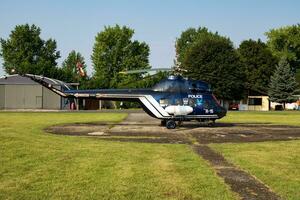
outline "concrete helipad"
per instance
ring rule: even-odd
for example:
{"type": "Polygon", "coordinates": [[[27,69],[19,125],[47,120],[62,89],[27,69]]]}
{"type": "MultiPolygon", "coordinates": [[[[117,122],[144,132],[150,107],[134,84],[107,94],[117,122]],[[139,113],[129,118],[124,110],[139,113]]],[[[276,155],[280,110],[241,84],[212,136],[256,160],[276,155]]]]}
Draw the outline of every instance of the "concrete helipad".
{"type": "Polygon", "coordinates": [[[124,121],[120,123],[82,123],[70,124],[48,127],[45,131],[56,134],[87,136],[96,137],[107,140],[113,140],[139,142],[175,143],[198,144],[221,143],[232,142],[230,143],[249,142],[254,142],[286,140],[300,139],[300,127],[284,126],[265,124],[238,124],[218,123],[213,127],[202,126],[196,122],[185,122],[179,127],[175,129],[168,129],[160,125],[160,120],[154,119],[143,113],[130,113],[124,121]]]}

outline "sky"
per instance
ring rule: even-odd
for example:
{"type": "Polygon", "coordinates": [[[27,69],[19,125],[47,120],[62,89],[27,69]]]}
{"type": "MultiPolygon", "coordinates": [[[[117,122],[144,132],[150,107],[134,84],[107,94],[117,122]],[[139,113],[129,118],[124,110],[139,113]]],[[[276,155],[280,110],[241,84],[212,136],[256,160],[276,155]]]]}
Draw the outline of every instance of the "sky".
{"type": "MultiPolygon", "coordinates": [[[[150,47],[150,64],[153,68],[164,67],[172,67],[175,56],[175,41],[183,31],[190,27],[206,27],[213,32],[217,32],[221,35],[229,37],[237,48],[242,40],[251,39],[261,39],[266,42],[265,32],[273,28],[300,23],[300,1],[296,0],[210,0],[28,0],[24,1],[20,0],[0,0],[0,38],[7,39],[10,33],[16,25],[29,23],[34,24],[40,27],[42,31],[41,37],[45,40],[52,38],[57,41],[57,49],[61,54],[61,58],[57,61],[60,66],[62,62],[73,49],[79,52],[85,57],[88,68],[88,73],[91,74],[93,69],[92,67],[91,56],[96,34],[104,30],[104,26],[125,25],[135,30],[134,38],[133,39],[146,42],[150,47]]],[[[3,60],[0,57],[0,76],[5,75],[2,66],[3,60]]]]}

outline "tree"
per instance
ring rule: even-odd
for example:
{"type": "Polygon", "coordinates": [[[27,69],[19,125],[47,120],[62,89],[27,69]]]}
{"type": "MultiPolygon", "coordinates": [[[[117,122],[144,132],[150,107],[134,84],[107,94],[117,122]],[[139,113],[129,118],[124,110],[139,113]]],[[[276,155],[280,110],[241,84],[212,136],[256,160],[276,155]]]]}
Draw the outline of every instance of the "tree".
{"type": "Polygon", "coordinates": [[[273,53],[277,58],[281,58],[283,57],[287,58],[287,60],[295,73],[296,69],[300,69],[300,24],[296,24],[298,25],[287,26],[276,29],[272,29],[268,32],[265,33],[268,38],[267,44],[273,53]]]}
{"type": "Polygon", "coordinates": [[[67,58],[63,61],[62,66],[62,78],[59,80],[62,80],[66,82],[77,82],[82,83],[87,79],[86,72],[86,65],[84,59],[84,57],[79,53],[74,50],[70,52],[67,58]],[[82,76],[78,68],[78,64],[80,64],[84,72],[85,76],[82,76]]]}
{"type": "Polygon", "coordinates": [[[268,93],[270,101],[276,102],[279,103],[283,103],[285,109],[285,104],[293,102],[297,100],[298,99],[293,96],[296,92],[300,92],[297,89],[298,84],[297,83],[294,74],[291,69],[288,62],[287,62],[286,58],[282,58],[284,59],[281,59],[275,71],[273,76],[271,78],[270,87],[268,93]]]}
{"type": "Polygon", "coordinates": [[[97,87],[106,88],[117,88],[126,82],[130,82],[141,79],[141,74],[137,74],[129,75],[119,74],[120,71],[128,70],[141,69],[146,69],[150,68],[148,59],[149,55],[149,48],[147,44],[143,42],[135,41],[137,40],[132,41],[132,39],[134,32],[133,30],[125,26],[121,27],[117,25],[113,27],[105,27],[105,30],[97,34],[95,43],[93,48],[93,52],[91,57],[94,69],[94,78],[98,84],[97,87]]]}
{"type": "Polygon", "coordinates": [[[2,56],[4,61],[3,66],[4,70],[9,74],[18,73],[24,74],[25,73],[37,74],[46,76],[53,77],[56,70],[56,61],[60,56],[59,51],[56,51],[56,41],[51,39],[45,41],[40,37],[41,29],[34,25],[30,25],[27,24],[23,25],[17,25],[10,35],[7,40],[1,38],[0,42],[1,44],[1,51],[0,55],[2,56]]]}
{"type": "Polygon", "coordinates": [[[246,75],[246,89],[256,91],[256,92],[267,93],[269,86],[270,81],[270,77],[272,76],[274,71],[274,67],[277,63],[277,59],[273,56],[271,51],[268,49],[267,45],[260,40],[256,41],[249,39],[251,40],[246,40],[241,43],[238,49],[238,52],[240,60],[246,75]]]}
{"type": "Polygon", "coordinates": [[[161,71],[153,75],[147,75],[141,79],[137,81],[125,83],[121,88],[150,88],[152,87],[163,79],[167,78],[169,76],[168,72],[163,72],[161,71]]]}
{"type": "Polygon", "coordinates": [[[175,65],[178,65],[179,69],[181,67],[182,61],[183,63],[185,53],[190,46],[196,41],[200,38],[209,35],[213,35],[214,33],[207,31],[209,30],[205,27],[200,27],[197,29],[193,28],[189,28],[181,33],[180,37],[178,38],[177,38],[175,46],[176,50],[176,61],[175,65]]]}
{"type": "Polygon", "coordinates": [[[199,80],[203,80],[211,84],[214,91],[217,97],[225,100],[240,99],[243,97],[244,89],[244,71],[241,67],[237,53],[233,46],[232,42],[227,38],[221,36],[216,33],[207,32],[199,34],[195,40],[187,44],[184,49],[179,51],[181,59],[181,68],[186,71],[184,75],[191,78],[199,80]]]}

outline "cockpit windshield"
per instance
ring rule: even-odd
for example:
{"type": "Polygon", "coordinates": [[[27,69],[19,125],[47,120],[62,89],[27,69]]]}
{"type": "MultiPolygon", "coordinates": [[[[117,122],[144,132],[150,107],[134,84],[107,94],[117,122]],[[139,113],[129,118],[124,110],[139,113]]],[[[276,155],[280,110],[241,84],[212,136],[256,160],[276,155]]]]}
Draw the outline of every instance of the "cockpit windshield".
{"type": "Polygon", "coordinates": [[[210,85],[205,82],[201,81],[189,80],[184,78],[180,76],[173,76],[166,79],[165,79],[161,81],[153,87],[154,92],[155,91],[166,92],[185,92],[189,91],[202,92],[206,92],[211,91],[210,86],[210,85]]]}

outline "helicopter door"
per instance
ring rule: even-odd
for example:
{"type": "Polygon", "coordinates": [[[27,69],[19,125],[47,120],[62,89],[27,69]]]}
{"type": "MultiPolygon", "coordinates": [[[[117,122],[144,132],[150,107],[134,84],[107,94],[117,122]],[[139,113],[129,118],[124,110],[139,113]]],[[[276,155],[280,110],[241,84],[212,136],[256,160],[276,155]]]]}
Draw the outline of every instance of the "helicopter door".
{"type": "Polygon", "coordinates": [[[189,105],[193,107],[194,109],[194,113],[192,114],[198,115],[213,114],[214,112],[214,110],[212,106],[211,107],[210,98],[209,100],[206,96],[200,95],[189,95],[189,105]]]}

